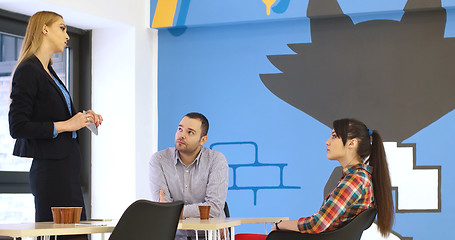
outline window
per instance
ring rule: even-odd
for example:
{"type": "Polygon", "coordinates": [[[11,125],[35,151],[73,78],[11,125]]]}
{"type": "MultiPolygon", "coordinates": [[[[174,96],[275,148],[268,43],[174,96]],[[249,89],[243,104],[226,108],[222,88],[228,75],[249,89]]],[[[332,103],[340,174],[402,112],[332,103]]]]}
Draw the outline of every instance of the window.
{"type": "MultiPolygon", "coordinates": [[[[2,211],[0,222],[29,222],[34,221],[34,200],[28,184],[28,172],[30,168],[32,159],[15,157],[12,153],[14,142],[9,133],[8,115],[11,78],[11,73],[15,66],[24,36],[28,17],[0,10],[0,207],[2,211]]],[[[65,51],[53,56],[53,68],[69,90],[76,109],[90,109],[90,60],[90,42],[91,32],[69,27],[68,32],[70,40],[65,51]]],[[[78,134],[83,160],[83,165],[81,182],[87,208],[90,206],[89,170],[90,162],[90,135],[82,131],[78,134]]]]}
{"type": "MultiPolygon", "coordinates": [[[[15,36],[0,32],[0,171],[28,171],[31,163],[31,159],[16,157],[12,155],[12,151],[14,144],[14,140],[9,136],[8,113],[9,96],[10,90],[11,74],[15,66],[19,53],[23,38],[19,36],[15,36]]],[[[66,85],[68,85],[67,70],[66,66],[68,59],[68,47],[64,52],[54,55],[53,58],[54,63],[53,66],[55,71],[66,85]]]]}
{"type": "Polygon", "coordinates": [[[21,43],[23,38],[6,34],[0,32],[0,104],[0,171],[12,171],[17,170],[21,171],[26,170],[29,160],[23,159],[14,162],[9,150],[15,144],[9,136],[8,138],[9,133],[8,120],[7,116],[8,114],[8,109],[10,85],[10,74],[13,69],[18,56],[21,43]]]}

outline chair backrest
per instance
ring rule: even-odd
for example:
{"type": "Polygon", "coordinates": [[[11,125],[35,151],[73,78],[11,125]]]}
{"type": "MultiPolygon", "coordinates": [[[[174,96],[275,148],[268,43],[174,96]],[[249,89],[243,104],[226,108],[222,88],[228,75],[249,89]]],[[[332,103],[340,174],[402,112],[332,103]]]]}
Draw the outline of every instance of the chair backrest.
{"type": "Polygon", "coordinates": [[[165,240],[174,240],[181,211],[183,206],[183,202],[161,203],[144,200],[137,200],[128,207],[124,212],[108,240],[144,240],[148,239],[165,240]]]}
{"type": "Polygon", "coordinates": [[[290,231],[273,231],[268,235],[267,240],[326,240],[360,240],[361,237],[364,230],[369,228],[373,222],[375,218],[377,212],[377,208],[369,208],[361,213],[350,222],[346,225],[339,229],[333,231],[320,233],[316,234],[303,234],[298,232],[290,231]]]}
{"type": "Polygon", "coordinates": [[[230,216],[229,210],[227,202],[225,202],[224,209],[224,211],[226,218],[229,218],[230,216]]]}
{"type": "Polygon", "coordinates": [[[335,189],[339,182],[342,177],[342,167],[340,166],[338,166],[333,169],[332,173],[329,178],[324,187],[323,199],[335,189]]]}

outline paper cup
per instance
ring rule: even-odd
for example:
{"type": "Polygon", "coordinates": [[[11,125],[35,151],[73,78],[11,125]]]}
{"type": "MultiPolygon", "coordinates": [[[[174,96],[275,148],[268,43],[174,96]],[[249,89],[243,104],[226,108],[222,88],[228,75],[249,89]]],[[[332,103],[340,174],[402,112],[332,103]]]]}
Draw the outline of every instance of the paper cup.
{"type": "Polygon", "coordinates": [[[201,219],[207,219],[209,218],[210,206],[199,206],[200,218],[201,219]]]}
{"type": "Polygon", "coordinates": [[[59,224],[69,224],[80,223],[80,219],[82,210],[82,207],[51,207],[53,218],[53,222],[59,224]]]}
{"type": "Polygon", "coordinates": [[[83,207],[74,207],[73,222],[74,223],[80,223],[82,208],[83,207]]]}
{"type": "Polygon", "coordinates": [[[64,207],[66,208],[61,208],[60,211],[61,217],[61,221],[63,224],[67,224],[74,223],[74,208],[70,207],[64,207]]]}
{"type": "Polygon", "coordinates": [[[60,209],[62,208],[58,207],[51,207],[52,214],[53,218],[53,222],[58,224],[62,223],[61,218],[60,209]]]}

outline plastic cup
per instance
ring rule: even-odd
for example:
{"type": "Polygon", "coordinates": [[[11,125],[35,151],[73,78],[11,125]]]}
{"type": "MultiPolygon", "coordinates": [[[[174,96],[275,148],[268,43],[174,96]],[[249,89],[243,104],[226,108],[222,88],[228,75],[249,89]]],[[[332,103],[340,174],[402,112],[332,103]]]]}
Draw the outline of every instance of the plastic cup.
{"type": "Polygon", "coordinates": [[[199,206],[200,218],[201,219],[207,219],[209,218],[210,206],[199,206]]]}

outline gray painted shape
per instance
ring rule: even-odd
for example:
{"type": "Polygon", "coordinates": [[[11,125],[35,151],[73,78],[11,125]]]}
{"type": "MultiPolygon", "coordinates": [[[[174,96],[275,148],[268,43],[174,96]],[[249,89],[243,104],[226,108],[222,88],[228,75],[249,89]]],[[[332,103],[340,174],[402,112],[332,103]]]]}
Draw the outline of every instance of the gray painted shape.
{"type": "Polygon", "coordinates": [[[401,142],[440,118],[455,108],[455,69],[453,65],[455,58],[455,39],[445,39],[444,34],[446,19],[446,11],[441,6],[441,2],[436,0],[409,0],[406,6],[401,21],[383,20],[375,20],[354,24],[350,18],[342,13],[341,9],[335,0],[310,0],[307,14],[310,18],[312,43],[287,44],[297,54],[268,56],[270,62],[283,73],[273,74],[260,74],[260,78],[266,87],[278,97],[331,128],[333,120],[346,117],[353,117],[364,121],[369,128],[379,130],[385,141],[401,142]]]}

